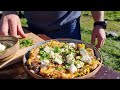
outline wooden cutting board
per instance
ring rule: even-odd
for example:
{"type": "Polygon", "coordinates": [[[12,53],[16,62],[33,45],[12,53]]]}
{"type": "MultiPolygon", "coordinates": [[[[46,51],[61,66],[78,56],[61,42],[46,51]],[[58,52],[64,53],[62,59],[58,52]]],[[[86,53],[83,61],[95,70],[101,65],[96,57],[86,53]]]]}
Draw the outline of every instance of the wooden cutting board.
{"type": "MultiPolygon", "coordinates": [[[[4,62],[0,63],[0,69],[10,65],[18,62],[22,60],[23,59],[23,55],[26,53],[29,48],[31,48],[31,46],[29,47],[23,48],[18,50],[11,59],[8,60],[4,62]]],[[[44,40],[33,33],[30,32],[26,30],[24,30],[26,34],[27,38],[32,38],[32,39],[34,43],[35,44],[39,42],[45,41],[44,40]]]]}

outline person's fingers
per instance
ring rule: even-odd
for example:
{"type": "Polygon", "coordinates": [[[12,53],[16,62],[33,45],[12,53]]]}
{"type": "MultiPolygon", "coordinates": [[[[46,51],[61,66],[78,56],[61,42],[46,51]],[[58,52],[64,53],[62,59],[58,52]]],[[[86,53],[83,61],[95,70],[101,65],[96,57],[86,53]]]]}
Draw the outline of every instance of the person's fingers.
{"type": "Polygon", "coordinates": [[[18,23],[17,30],[18,28],[18,33],[21,37],[26,38],[26,34],[24,32],[22,28],[21,23],[18,23]]]}
{"type": "Polygon", "coordinates": [[[8,34],[9,25],[8,27],[8,21],[9,20],[5,19],[1,21],[0,24],[0,35],[4,35],[7,36],[8,34]]]}
{"type": "Polygon", "coordinates": [[[0,19],[0,35],[2,35],[2,21],[0,19]]]}
{"type": "Polygon", "coordinates": [[[91,43],[93,46],[95,43],[96,36],[92,34],[91,43]]]}
{"type": "Polygon", "coordinates": [[[104,45],[105,41],[106,40],[102,40],[101,45],[102,47],[104,45]]]}
{"type": "Polygon", "coordinates": [[[98,42],[96,46],[97,49],[101,47],[102,46],[104,42],[102,38],[98,38],[98,42]]]}
{"type": "Polygon", "coordinates": [[[12,20],[14,21],[10,20],[7,22],[9,23],[10,35],[15,36],[17,36],[17,25],[16,21],[12,20]]]}

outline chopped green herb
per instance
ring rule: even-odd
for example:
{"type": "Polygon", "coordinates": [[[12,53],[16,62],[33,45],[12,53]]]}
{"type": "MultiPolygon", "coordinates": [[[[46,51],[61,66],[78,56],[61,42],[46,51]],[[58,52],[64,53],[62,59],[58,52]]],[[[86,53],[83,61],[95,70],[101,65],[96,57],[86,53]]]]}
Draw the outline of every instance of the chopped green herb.
{"type": "Polygon", "coordinates": [[[66,63],[65,68],[68,69],[68,67],[71,65],[67,63],[66,63]]]}
{"type": "Polygon", "coordinates": [[[75,53],[75,49],[74,48],[70,48],[70,52],[75,53]]]}
{"type": "Polygon", "coordinates": [[[19,42],[20,48],[31,46],[33,45],[33,43],[32,39],[26,38],[24,39],[19,39],[19,42]]]}
{"type": "Polygon", "coordinates": [[[58,46],[54,47],[54,52],[56,53],[60,53],[61,52],[60,47],[56,47],[58,46]]]}
{"type": "Polygon", "coordinates": [[[42,50],[40,50],[39,54],[41,58],[42,59],[46,59],[44,58],[49,59],[50,57],[50,55],[44,51],[42,50]]]}
{"type": "Polygon", "coordinates": [[[58,70],[62,70],[64,68],[60,66],[59,66],[55,68],[58,70]]]}

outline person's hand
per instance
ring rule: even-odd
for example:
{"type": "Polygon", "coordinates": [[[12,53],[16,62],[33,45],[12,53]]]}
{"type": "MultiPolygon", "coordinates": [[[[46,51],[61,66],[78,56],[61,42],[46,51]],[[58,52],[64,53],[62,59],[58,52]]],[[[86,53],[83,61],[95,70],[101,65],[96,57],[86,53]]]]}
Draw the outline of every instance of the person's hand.
{"type": "Polygon", "coordinates": [[[103,28],[100,27],[102,26],[95,26],[93,30],[92,35],[91,44],[92,44],[96,46],[97,49],[103,46],[105,42],[106,36],[105,32],[103,28]],[[95,45],[95,42],[97,38],[97,44],[95,45]]]}
{"type": "Polygon", "coordinates": [[[13,14],[11,14],[3,16],[1,21],[0,24],[0,35],[5,35],[3,36],[11,35],[17,37],[17,35],[19,35],[24,38],[25,36],[26,38],[26,36],[22,28],[20,19],[17,15],[13,14]]]}

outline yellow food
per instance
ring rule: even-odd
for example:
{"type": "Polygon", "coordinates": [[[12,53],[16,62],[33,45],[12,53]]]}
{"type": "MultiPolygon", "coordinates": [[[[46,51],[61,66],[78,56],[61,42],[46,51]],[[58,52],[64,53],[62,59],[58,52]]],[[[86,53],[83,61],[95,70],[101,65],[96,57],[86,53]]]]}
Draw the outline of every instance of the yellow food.
{"type": "Polygon", "coordinates": [[[39,46],[38,46],[34,48],[30,51],[29,58],[27,62],[28,65],[30,70],[37,70],[37,74],[42,76],[44,77],[58,79],[69,79],[78,77],[83,76],[88,74],[94,70],[100,65],[100,61],[94,56],[94,52],[93,49],[85,47],[85,44],[76,44],[72,43],[71,45],[75,46],[76,47],[72,47],[68,46],[71,44],[62,42],[55,41],[51,41],[39,46]],[[90,63],[88,63],[85,61],[83,61],[88,59],[85,57],[84,60],[81,60],[83,56],[84,55],[88,57],[92,60],[90,63]],[[80,54],[81,51],[83,53],[82,55],[80,54]]]}

